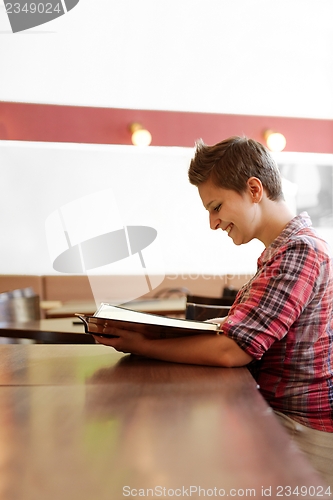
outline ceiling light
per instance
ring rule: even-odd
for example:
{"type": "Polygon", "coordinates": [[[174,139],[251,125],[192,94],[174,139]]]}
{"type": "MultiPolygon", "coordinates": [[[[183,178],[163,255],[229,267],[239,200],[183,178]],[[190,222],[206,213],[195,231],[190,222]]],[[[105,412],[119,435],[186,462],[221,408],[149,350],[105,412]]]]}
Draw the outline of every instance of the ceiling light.
{"type": "Polygon", "coordinates": [[[284,135],[278,132],[276,132],[272,130],[266,130],[264,133],[264,137],[268,148],[273,152],[278,152],[282,151],[285,147],[286,145],[286,139],[284,135]]]}
{"type": "Polygon", "coordinates": [[[130,125],[130,130],[132,135],[131,138],[133,144],[137,146],[148,146],[151,144],[152,138],[151,133],[146,129],[139,123],[135,122],[130,125]]]}

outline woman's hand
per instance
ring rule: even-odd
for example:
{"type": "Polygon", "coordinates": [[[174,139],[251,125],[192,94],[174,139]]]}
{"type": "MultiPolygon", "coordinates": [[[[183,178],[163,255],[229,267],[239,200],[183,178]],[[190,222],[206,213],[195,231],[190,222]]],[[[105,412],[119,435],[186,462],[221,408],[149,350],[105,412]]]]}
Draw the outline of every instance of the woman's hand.
{"type": "Polygon", "coordinates": [[[120,352],[136,354],[141,354],[142,351],[144,351],[144,347],[147,340],[145,336],[141,333],[123,329],[105,328],[104,333],[107,334],[116,336],[114,337],[106,337],[95,335],[93,336],[97,343],[112,347],[120,352]]]}

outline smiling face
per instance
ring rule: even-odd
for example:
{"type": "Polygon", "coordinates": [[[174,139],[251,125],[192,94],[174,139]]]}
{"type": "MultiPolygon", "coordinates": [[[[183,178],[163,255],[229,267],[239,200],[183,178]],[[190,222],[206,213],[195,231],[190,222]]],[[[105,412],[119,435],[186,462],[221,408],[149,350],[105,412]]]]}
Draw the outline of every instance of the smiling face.
{"type": "Polygon", "coordinates": [[[199,194],[204,206],[209,212],[210,227],[214,230],[219,229],[226,231],[236,245],[247,243],[253,239],[258,237],[259,229],[260,213],[259,202],[262,196],[262,187],[259,180],[251,177],[248,181],[247,188],[243,193],[239,193],[233,190],[222,188],[217,186],[210,180],[203,183],[198,186],[199,194]]]}

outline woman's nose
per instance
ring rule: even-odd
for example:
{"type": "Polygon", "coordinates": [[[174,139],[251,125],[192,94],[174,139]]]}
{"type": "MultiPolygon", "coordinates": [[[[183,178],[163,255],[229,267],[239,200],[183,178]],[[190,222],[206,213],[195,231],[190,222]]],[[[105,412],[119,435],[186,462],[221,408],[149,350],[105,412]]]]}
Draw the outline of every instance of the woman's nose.
{"type": "Polygon", "coordinates": [[[214,230],[218,229],[219,225],[219,224],[221,221],[214,213],[210,213],[209,215],[209,219],[210,227],[213,231],[214,230]]]}

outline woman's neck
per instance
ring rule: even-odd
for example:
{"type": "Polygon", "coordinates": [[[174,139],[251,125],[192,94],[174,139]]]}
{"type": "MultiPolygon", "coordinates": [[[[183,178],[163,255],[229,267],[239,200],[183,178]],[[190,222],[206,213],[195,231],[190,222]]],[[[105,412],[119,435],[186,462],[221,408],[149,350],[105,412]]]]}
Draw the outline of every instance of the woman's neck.
{"type": "Polygon", "coordinates": [[[267,247],[278,237],[286,226],[295,216],[288,206],[285,201],[273,201],[267,198],[266,198],[262,207],[262,227],[260,236],[258,239],[267,247]]]}

